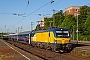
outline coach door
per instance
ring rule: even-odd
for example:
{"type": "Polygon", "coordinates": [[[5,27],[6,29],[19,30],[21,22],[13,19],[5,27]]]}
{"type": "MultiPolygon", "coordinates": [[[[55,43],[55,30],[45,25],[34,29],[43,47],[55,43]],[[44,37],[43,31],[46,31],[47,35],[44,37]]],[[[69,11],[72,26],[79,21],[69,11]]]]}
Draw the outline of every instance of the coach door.
{"type": "Polygon", "coordinates": [[[29,33],[29,44],[31,44],[31,35],[29,33]]]}

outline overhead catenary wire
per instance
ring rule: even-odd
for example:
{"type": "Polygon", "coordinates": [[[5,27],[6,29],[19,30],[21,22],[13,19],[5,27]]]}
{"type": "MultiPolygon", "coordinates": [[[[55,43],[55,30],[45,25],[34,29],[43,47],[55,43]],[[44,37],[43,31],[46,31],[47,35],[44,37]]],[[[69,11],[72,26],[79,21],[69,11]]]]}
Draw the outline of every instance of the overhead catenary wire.
{"type": "Polygon", "coordinates": [[[28,1],[24,14],[26,14],[27,9],[30,2],[29,0],[28,1]]]}
{"type": "MultiPolygon", "coordinates": [[[[50,3],[51,3],[51,4],[55,1],[53,0],[51,1],[50,1],[45,4],[39,8],[29,14],[25,17],[20,20],[15,24],[14,25],[18,24],[19,23],[27,17],[31,15],[37,11],[44,7],[50,3]],[[53,1],[53,2],[52,3],[52,1],[53,1]]],[[[28,0],[28,1],[29,1],[30,0],[28,0]]],[[[29,5],[29,2],[28,3],[29,5]]]]}
{"type": "MultiPolygon", "coordinates": [[[[39,8],[32,12],[26,16],[24,17],[13,25],[14,26],[19,23],[27,17],[31,15],[37,11],[44,7],[50,3],[52,4],[54,1],[52,1],[54,0],[50,1],[45,4],[39,8]]],[[[15,15],[22,16],[22,14],[12,13],[0,13],[1,14],[10,14],[15,15]]],[[[23,15],[25,15],[29,4],[31,2],[28,0],[27,6],[23,15]]],[[[5,26],[6,26],[6,25],[5,24],[5,26]]]]}

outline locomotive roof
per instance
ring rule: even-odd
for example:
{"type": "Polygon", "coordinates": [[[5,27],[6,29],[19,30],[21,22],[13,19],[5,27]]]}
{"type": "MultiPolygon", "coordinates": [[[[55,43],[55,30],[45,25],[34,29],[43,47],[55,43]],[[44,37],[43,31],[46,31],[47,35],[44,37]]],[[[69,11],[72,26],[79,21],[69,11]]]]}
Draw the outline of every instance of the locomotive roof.
{"type": "Polygon", "coordinates": [[[51,31],[58,30],[65,31],[69,30],[66,28],[49,28],[51,29],[43,30],[39,30],[35,32],[40,32],[51,31]]]}
{"type": "Polygon", "coordinates": [[[5,36],[13,36],[18,34],[16,33],[17,34],[12,34],[2,35],[5,36]]]}
{"type": "Polygon", "coordinates": [[[29,31],[25,31],[27,32],[23,32],[19,33],[19,35],[22,34],[30,34],[32,32],[29,31]]]}
{"type": "Polygon", "coordinates": [[[16,33],[12,34],[2,35],[5,36],[12,36],[24,34],[30,34],[32,32],[29,31],[25,31],[27,32],[16,33]]]}
{"type": "Polygon", "coordinates": [[[49,31],[54,30],[64,30],[64,31],[69,29],[65,28],[52,28],[48,30],[51,30],[49,31]]]}

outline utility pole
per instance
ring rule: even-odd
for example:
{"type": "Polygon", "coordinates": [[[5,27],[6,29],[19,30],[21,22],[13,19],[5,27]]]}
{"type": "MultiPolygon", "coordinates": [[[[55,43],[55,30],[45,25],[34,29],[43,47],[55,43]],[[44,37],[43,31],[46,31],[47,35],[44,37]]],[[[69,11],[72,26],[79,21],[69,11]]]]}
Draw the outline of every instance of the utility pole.
{"type": "Polygon", "coordinates": [[[22,26],[21,27],[20,31],[21,30],[20,32],[22,32],[22,26]]]}
{"type": "MultiPolygon", "coordinates": [[[[55,10],[53,8],[53,27],[54,25],[54,16],[55,10]]],[[[51,0],[51,4],[54,3],[54,0],[51,0]]]]}
{"type": "Polygon", "coordinates": [[[78,43],[78,13],[77,15],[77,45],[78,43]]]}
{"type": "Polygon", "coordinates": [[[3,39],[2,28],[1,30],[1,39],[3,39]]]}
{"type": "Polygon", "coordinates": [[[76,25],[72,25],[73,27],[73,41],[74,39],[74,26],[76,25]]]}
{"type": "Polygon", "coordinates": [[[17,29],[15,31],[17,34],[17,29]]]}
{"type": "Polygon", "coordinates": [[[9,34],[9,27],[7,30],[7,34],[9,34]]]}
{"type": "Polygon", "coordinates": [[[19,28],[21,27],[18,27],[17,39],[17,42],[18,40],[19,28]]]}
{"type": "Polygon", "coordinates": [[[50,22],[50,26],[51,28],[51,23],[54,21],[49,21],[50,22]]]}
{"type": "Polygon", "coordinates": [[[33,30],[33,26],[34,24],[33,23],[35,22],[31,22],[31,32],[33,30]]]}
{"type": "Polygon", "coordinates": [[[5,26],[5,33],[7,33],[6,24],[5,26]]]}
{"type": "MultiPolygon", "coordinates": [[[[39,22],[41,21],[37,21],[38,25],[39,25],[39,22]]],[[[40,26],[38,26],[38,30],[39,28],[40,26]]]]}
{"type": "Polygon", "coordinates": [[[19,28],[18,26],[18,34],[19,32],[20,26],[19,28]]]}
{"type": "Polygon", "coordinates": [[[55,20],[54,13],[55,15],[55,10],[53,8],[53,25],[54,27],[55,20]]]}

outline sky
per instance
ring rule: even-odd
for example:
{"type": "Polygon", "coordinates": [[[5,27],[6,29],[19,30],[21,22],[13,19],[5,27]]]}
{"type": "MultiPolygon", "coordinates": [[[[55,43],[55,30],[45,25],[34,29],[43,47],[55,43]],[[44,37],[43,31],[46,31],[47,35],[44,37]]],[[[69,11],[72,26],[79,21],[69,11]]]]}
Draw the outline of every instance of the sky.
{"type": "Polygon", "coordinates": [[[90,6],[90,0],[55,0],[53,1],[55,2],[51,3],[52,0],[0,0],[0,32],[15,32],[19,30],[19,32],[26,31],[32,30],[31,29],[31,22],[33,22],[32,29],[35,29],[36,25],[38,24],[37,21],[40,21],[41,18],[46,17],[51,17],[53,13],[53,9],[57,11],[54,12],[58,12],[59,10],[63,10],[64,12],[65,8],[72,6],[82,6],[86,5],[90,6]],[[40,13],[41,15],[41,16],[39,15],[40,13]]]}

